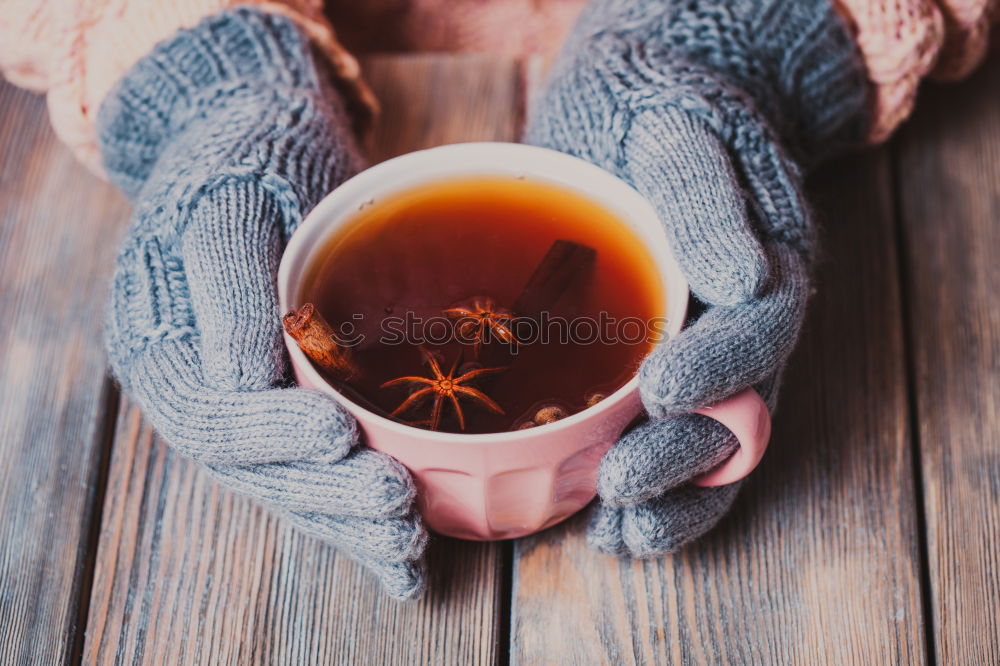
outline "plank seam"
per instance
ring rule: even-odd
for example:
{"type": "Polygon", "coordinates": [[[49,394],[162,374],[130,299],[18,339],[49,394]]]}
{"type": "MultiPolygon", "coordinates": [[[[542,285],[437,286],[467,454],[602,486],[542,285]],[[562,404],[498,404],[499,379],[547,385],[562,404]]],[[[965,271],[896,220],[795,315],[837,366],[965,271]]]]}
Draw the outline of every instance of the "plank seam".
{"type": "Polygon", "coordinates": [[[496,606],[497,628],[496,635],[497,639],[496,662],[499,666],[510,666],[513,636],[512,631],[513,597],[514,583],[513,579],[514,557],[514,543],[511,539],[502,543],[500,551],[500,575],[498,584],[499,592],[496,606]]]}
{"type": "Polygon", "coordinates": [[[76,611],[69,627],[63,663],[75,665],[82,664],[86,633],[98,550],[116,426],[121,402],[121,397],[117,385],[110,376],[106,376],[102,385],[99,404],[103,405],[92,443],[95,461],[92,475],[93,498],[90,504],[90,511],[84,512],[81,533],[82,537],[77,555],[77,566],[71,599],[71,609],[75,607],[76,611]]]}
{"type": "Polygon", "coordinates": [[[919,409],[915,378],[916,374],[915,346],[912,335],[914,323],[910,307],[910,280],[912,272],[907,253],[903,218],[900,144],[906,132],[896,135],[889,147],[893,227],[898,270],[898,285],[902,324],[903,367],[907,400],[907,418],[911,451],[916,529],[918,544],[918,558],[921,606],[923,615],[926,661],[932,666],[937,663],[936,630],[933,601],[922,460],[918,414],[919,409]]]}

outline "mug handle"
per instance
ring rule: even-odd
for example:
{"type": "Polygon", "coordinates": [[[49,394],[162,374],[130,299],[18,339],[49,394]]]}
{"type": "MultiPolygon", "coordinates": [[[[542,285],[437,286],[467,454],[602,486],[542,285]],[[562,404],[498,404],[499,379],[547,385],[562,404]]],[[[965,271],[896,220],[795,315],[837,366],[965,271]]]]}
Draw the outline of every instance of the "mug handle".
{"type": "Polygon", "coordinates": [[[705,415],[717,421],[733,432],[739,443],[739,448],[727,459],[716,468],[692,480],[692,484],[703,487],[712,487],[726,485],[742,479],[757,467],[767,448],[771,431],[771,420],[769,410],[761,396],[752,388],[747,389],[713,406],[696,409],[694,413],[705,415]]]}

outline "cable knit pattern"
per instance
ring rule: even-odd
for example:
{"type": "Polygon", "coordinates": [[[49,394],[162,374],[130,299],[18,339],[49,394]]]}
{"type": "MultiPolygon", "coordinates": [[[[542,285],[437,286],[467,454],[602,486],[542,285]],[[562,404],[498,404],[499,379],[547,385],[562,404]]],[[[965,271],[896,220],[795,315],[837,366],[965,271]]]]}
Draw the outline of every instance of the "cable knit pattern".
{"type": "Polygon", "coordinates": [[[868,125],[868,87],[863,63],[843,19],[826,0],[692,0],[669,2],[601,0],[589,6],[572,32],[537,107],[531,111],[528,140],[591,160],[628,180],[655,205],[694,295],[707,305],[705,312],[672,340],[654,350],[640,369],[640,393],[651,420],[629,431],[602,459],[598,483],[600,498],[591,523],[590,543],[605,551],[647,558],[679,547],[708,530],[732,504],[739,483],[725,488],[697,488],[687,482],[723,461],[738,446],[732,434],[714,420],[688,413],[694,408],[712,404],[753,385],[773,409],[782,370],[798,336],[810,288],[807,267],[815,247],[814,231],[802,192],[801,160],[809,163],[864,141],[868,125]]]}
{"type": "MultiPolygon", "coordinates": [[[[179,0],[167,3],[150,0],[0,0],[0,69],[15,84],[47,92],[54,129],[88,167],[100,174],[99,156],[93,131],[94,112],[113,83],[157,42],[211,14],[238,4],[249,4],[293,19],[330,61],[360,128],[365,130],[377,106],[370,90],[363,83],[357,61],[341,46],[323,12],[323,0],[179,0]]],[[[882,141],[910,114],[920,81],[929,76],[947,81],[964,77],[982,60],[987,48],[991,24],[996,18],[996,0],[830,0],[850,23],[874,90],[869,141],[882,141]]],[[[488,51],[511,55],[544,54],[546,62],[586,0],[372,0],[364,2],[327,0],[344,41],[359,51],[396,50],[455,50],[488,51]]],[[[788,28],[772,22],[771,28],[788,28]]]]}
{"type": "Polygon", "coordinates": [[[88,168],[101,176],[100,156],[93,127],[97,110],[110,89],[133,65],[159,42],[172,36],[178,29],[192,27],[204,18],[236,5],[249,5],[292,19],[326,57],[361,127],[367,127],[376,106],[373,95],[361,79],[359,64],[338,42],[329,23],[323,15],[322,0],[172,0],[168,2],[153,0],[3,0],[0,12],[0,69],[16,83],[47,92],[51,122],[57,134],[88,168]]]}
{"type": "Polygon", "coordinates": [[[328,396],[289,385],[274,282],[284,244],[303,216],[322,196],[361,167],[342,103],[317,71],[306,40],[291,20],[247,8],[220,13],[162,43],[132,68],[109,95],[98,114],[98,133],[108,175],[134,201],[135,211],[117,262],[107,323],[108,351],[116,376],[141,405],[158,432],[179,451],[205,465],[222,482],[286,513],[293,522],[372,567],[394,598],[413,598],[423,589],[421,557],[427,535],[412,509],[415,489],[405,468],[381,453],[355,449],[357,433],[353,419],[328,396]]]}

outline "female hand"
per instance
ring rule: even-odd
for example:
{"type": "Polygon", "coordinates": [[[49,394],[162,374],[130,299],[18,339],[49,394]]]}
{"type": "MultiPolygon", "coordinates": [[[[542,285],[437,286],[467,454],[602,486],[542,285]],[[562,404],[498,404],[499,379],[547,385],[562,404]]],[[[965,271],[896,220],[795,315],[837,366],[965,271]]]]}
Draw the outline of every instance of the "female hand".
{"type": "Polygon", "coordinates": [[[672,551],[709,530],[731,506],[740,483],[708,489],[689,482],[723,462],[739,444],[722,424],[690,410],[715,404],[752,385],[773,410],[782,369],[798,335],[810,289],[807,269],[816,240],[802,192],[802,174],[791,153],[811,158],[863,139],[867,88],[862,63],[839,16],[825,0],[699,0],[685,3],[601,0],[589,6],[575,28],[529,121],[528,140],[592,161],[628,181],[654,205],[693,294],[706,308],[676,338],[655,348],[640,368],[640,393],[650,419],[625,434],[602,459],[598,482],[599,502],[590,525],[590,542],[603,551],[646,557],[672,551]]]}
{"type": "Polygon", "coordinates": [[[162,43],[132,68],[102,104],[98,121],[101,148],[108,174],[134,202],[135,212],[117,261],[107,331],[109,353],[116,376],[140,404],[157,431],[179,452],[203,464],[224,483],[281,510],[307,531],[329,541],[376,572],[389,594],[400,599],[418,596],[424,584],[420,562],[427,535],[412,506],[415,491],[407,470],[386,455],[355,448],[358,434],[353,419],[327,395],[289,386],[275,285],[278,262],[288,237],[317,200],[360,167],[341,101],[324,81],[302,35],[291,21],[251,9],[224,11],[162,43]]]}

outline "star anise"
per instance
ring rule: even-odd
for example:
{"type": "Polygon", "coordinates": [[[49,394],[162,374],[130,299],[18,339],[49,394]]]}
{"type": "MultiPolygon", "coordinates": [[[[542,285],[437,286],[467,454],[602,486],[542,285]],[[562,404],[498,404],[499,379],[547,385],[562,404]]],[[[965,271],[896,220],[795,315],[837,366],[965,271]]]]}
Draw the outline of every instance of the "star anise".
{"type": "Polygon", "coordinates": [[[420,350],[425,360],[430,366],[433,377],[405,376],[390,380],[382,384],[382,388],[408,383],[425,385],[405,399],[390,415],[398,416],[432,394],[434,398],[430,418],[418,423],[429,426],[430,430],[437,430],[440,423],[445,399],[452,403],[461,430],[465,428],[464,416],[458,397],[466,397],[500,415],[504,414],[503,409],[484,392],[463,384],[481,376],[506,369],[501,367],[473,369],[457,377],[454,376],[461,356],[457,357],[447,375],[442,372],[437,359],[421,346],[420,350]]]}
{"type": "Polygon", "coordinates": [[[465,307],[459,307],[449,308],[441,311],[448,316],[457,319],[456,337],[463,341],[471,339],[474,341],[474,355],[478,359],[482,345],[494,336],[499,340],[508,344],[516,345],[518,341],[510,327],[516,316],[512,313],[496,306],[492,299],[487,298],[483,300],[475,299],[471,308],[465,307]]]}

